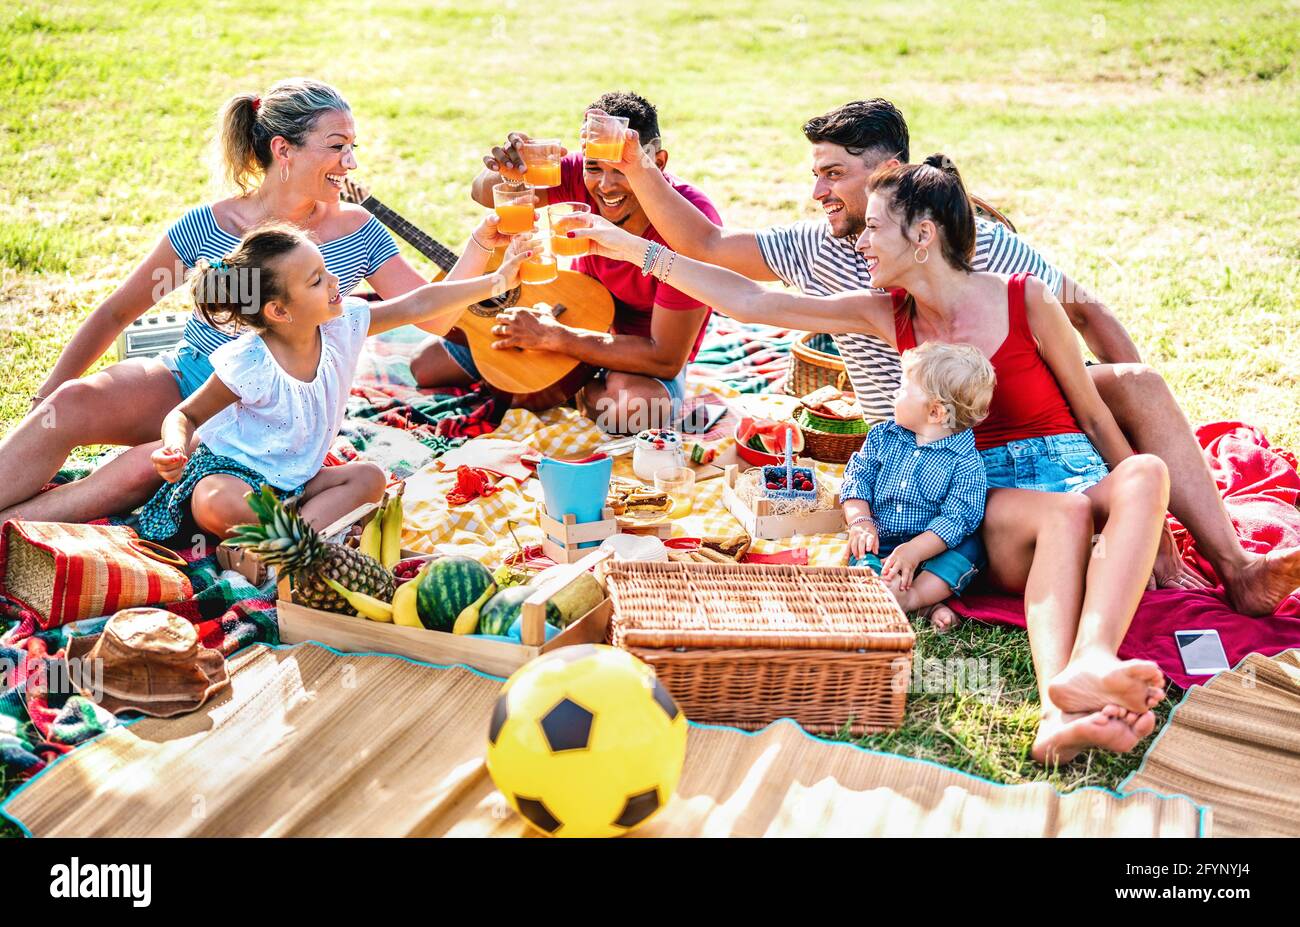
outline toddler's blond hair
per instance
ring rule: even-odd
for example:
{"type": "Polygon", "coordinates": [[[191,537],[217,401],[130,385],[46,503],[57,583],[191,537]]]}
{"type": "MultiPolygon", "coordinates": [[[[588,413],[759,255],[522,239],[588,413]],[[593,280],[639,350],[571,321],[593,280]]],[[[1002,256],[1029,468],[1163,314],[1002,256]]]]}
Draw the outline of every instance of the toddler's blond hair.
{"type": "Polygon", "coordinates": [[[968,344],[927,342],[902,354],[902,375],[912,380],[930,399],[940,401],[948,411],[945,426],[959,432],[974,427],[986,418],[996,382],[995,372],[991,364],[978,349],[968,344]]]}

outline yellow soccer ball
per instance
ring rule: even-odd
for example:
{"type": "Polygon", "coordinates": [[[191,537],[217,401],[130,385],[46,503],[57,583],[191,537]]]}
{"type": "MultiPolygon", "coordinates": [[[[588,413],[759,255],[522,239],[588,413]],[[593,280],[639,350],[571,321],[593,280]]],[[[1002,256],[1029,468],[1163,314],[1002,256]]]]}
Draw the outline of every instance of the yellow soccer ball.
{"type": "Polygon", "coordinates": [[[624,835],[646,822],[668,802],[676,787],[684,761],[687,736],[686,718],[650,667],[625,651],[602,645],[583,645],[560,648],[534,659],[514,673],[504,685],[492,713],[488,735],[487,768],[495,784],[513,808],[534,828],[547,835],[588,837],[624,835]]]}

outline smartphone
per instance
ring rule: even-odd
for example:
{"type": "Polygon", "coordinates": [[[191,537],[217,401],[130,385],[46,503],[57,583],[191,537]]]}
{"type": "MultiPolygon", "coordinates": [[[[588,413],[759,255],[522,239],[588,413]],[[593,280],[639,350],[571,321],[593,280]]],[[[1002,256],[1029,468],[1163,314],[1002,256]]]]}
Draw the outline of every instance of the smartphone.
{"type": "Polygon", "coordinates": [[[1231,669],[1218,632],[1212,629],[1208,630],[1184,630],[1175,632],[1175,638],[1186,672],[1191,675],[1209,675],[1231,669]]]}
{"type": "Polygon", "coordinates": [[[680,429],[685,434],[708,434],[727,413],[727,406],[722,404],[703,403],[692,408],[682,421],[680,429]]]}

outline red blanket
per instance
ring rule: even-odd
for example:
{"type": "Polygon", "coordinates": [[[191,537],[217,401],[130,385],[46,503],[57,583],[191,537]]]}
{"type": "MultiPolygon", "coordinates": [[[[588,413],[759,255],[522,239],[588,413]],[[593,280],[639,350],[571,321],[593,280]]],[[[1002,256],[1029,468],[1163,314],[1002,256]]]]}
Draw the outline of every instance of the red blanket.
{"type": "MultiPolygon", "coordinates": [[[[1232,666],[1253,651],[1268,656],[1300,645],[1300,593],[1289,596],[1271,617],[1250,617],[1231,610],[1221,585],[1214,590],[1158,590],[1145,593],[1118,655],[1123,658],[1145,658],[1157,662],[1168,677],[1183,688],[1206,681],[1207,676],[1189,676],[1184,669],[1173,637],[1175,630],[1217,628],[1232,666]]],[[[1196,432],[1226,506],[1245,548],[1255,552],[1300,546],[1300,511],[1295,507],[1300,496],[1300,480],[1294,454],[1271,447],[1261,432],[1240,422],[1222,422],[1203,427],[1196,432]]],[[[1015,595],[969,594],[956,602],[955,610],[965,616],[992,623],[1025,627],[1023,599],[1015,595]]],[[[1186,560],[1213,581],[1214,571],[1195,549],[1191,539],[1180,524],[1171,523],[1186,560]]]]}

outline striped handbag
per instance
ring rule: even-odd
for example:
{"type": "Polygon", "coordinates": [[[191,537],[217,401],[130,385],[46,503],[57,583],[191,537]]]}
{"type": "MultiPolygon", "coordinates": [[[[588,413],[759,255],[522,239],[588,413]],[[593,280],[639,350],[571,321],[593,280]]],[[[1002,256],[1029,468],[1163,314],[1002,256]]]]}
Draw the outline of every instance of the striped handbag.
{"type": "Polygon", "coordinates": [[[193,596],[191,584],[180,568],[186,564],[175,552],[141,539],[128,527],[10,520],[0,532],[0,593],[35,613],[41,628],[47,629],[86,618],[109,615],[126,608],[179,601],[193,596]]]}

